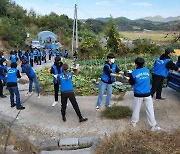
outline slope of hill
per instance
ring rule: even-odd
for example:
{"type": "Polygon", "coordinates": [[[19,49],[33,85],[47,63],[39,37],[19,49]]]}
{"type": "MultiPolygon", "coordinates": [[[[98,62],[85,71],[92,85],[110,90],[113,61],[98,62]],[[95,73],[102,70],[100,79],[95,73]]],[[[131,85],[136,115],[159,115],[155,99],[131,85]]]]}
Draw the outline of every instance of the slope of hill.
{"type": "Polygon", "coordinates": [[[142,19],[151,21],[160,22],[165,22],[176,21],[176,20],[180,21],[180,16],[174,17],[169,17],[165,18],[161,16],[158,15],[153,17],[152,16],[146,17],[142,19]]]}

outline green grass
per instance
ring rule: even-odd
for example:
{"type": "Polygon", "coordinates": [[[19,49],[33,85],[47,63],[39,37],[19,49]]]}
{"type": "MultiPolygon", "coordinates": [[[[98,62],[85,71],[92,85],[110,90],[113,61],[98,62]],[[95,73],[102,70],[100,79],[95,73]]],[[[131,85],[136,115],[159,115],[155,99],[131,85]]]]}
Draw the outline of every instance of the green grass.
{"type": "Polygon", "coordinates": [[[128,117],[130,117],[132,115],[132,111],[129,107],[125,106],[115,106],[115,105],[111,107],[107,107],[104,111],[101,112],[101,117],[104,117],[110,119],[122,119],[128,117]]]}

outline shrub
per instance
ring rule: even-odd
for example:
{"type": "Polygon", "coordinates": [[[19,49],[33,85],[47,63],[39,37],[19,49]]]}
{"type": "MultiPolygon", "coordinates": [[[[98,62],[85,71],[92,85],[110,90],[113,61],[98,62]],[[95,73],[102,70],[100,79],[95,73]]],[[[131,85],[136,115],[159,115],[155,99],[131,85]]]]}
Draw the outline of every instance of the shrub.
{"type": "Polygon", "coordinates": [[[107,107],[104,111],[101,112],[101,116],[109,119],[120,119],[124,118],[129,117],[132,115],[132,112],[130,108],[126,106],[115,106],[115,105],[111,107],[107,107]]]}

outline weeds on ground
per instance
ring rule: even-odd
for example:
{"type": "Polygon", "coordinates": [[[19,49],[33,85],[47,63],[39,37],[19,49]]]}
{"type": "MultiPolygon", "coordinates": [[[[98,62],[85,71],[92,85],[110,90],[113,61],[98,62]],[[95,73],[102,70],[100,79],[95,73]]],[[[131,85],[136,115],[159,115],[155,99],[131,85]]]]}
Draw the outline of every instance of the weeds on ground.
{"type": "Polygon", "coordinates": [[[155,132],[151,132],[146,130],[142,130],[138,131],[128,130],[128,131],[120,133],[116,133],[112,135],[109,137],[107,137],[101,142],[99,147],[95,150],[95,154],[176,154],[180,153],[180,130],[177,130],[173,132],[158,132],[160,133],[155,132]]]}
{"type": "Polygon", "coordinates": [[[110,119],[120,119],[124,118],[129,117],[133,114],[132,113],[131,109],[127,106],[117,106],[115,105],[111,107],[107,107],[104,111],[101,112],[101,117],[104,117],[110,119]]]}

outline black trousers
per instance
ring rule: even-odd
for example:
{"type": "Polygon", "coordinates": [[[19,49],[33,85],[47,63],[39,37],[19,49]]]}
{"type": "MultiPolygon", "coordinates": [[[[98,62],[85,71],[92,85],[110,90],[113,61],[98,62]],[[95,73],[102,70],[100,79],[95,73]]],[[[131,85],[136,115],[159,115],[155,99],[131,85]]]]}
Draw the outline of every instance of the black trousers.
{"type": "Polygon", "coordinates": [[[0,96],[4,95],[3,94],[3,85],[4,85],[2,80],[0,78],[0,96]]]}
{"type": "Polygon", "coordinates": [[[49,60],[51,60],[51,55],[49,55],[49,60]]]}
{"type": "Polygon", "coordinates": [[[162,87],[163,85],[163,81],[165,78],[165,77],[153,74],[152,75],[152,83],[151,94],[152,98],[156,91],[156,97],[157,99],[161,98],[162,87]]]}
{"type": "Polygon", "coordinates": [[[30,64],[32,68],[33,66],[33,59],[30,58],[30,64]]]}
{"type": "Polygon", "coordinates": [[[69,99],[76,113],[80,120],[82,117],[82,116],[78,105],[76,100],[74,92],[65,92],[63,93],[62,91],[61,96],[61,112],[62,116],[65,116],[66,114],[67,100],[69,99]]]}
{"type": "Polygon", "coordinates": [[[37,66],[38,64],[41,65],[41,57],[38,57],[37,66]]]}
{"type": "Polygon", "coordinates": [[[58,101],[58,97],[59,87],[59,83],[57,82],[56,84],[54,81],[54,93],[55,101],[58,101]]]}

